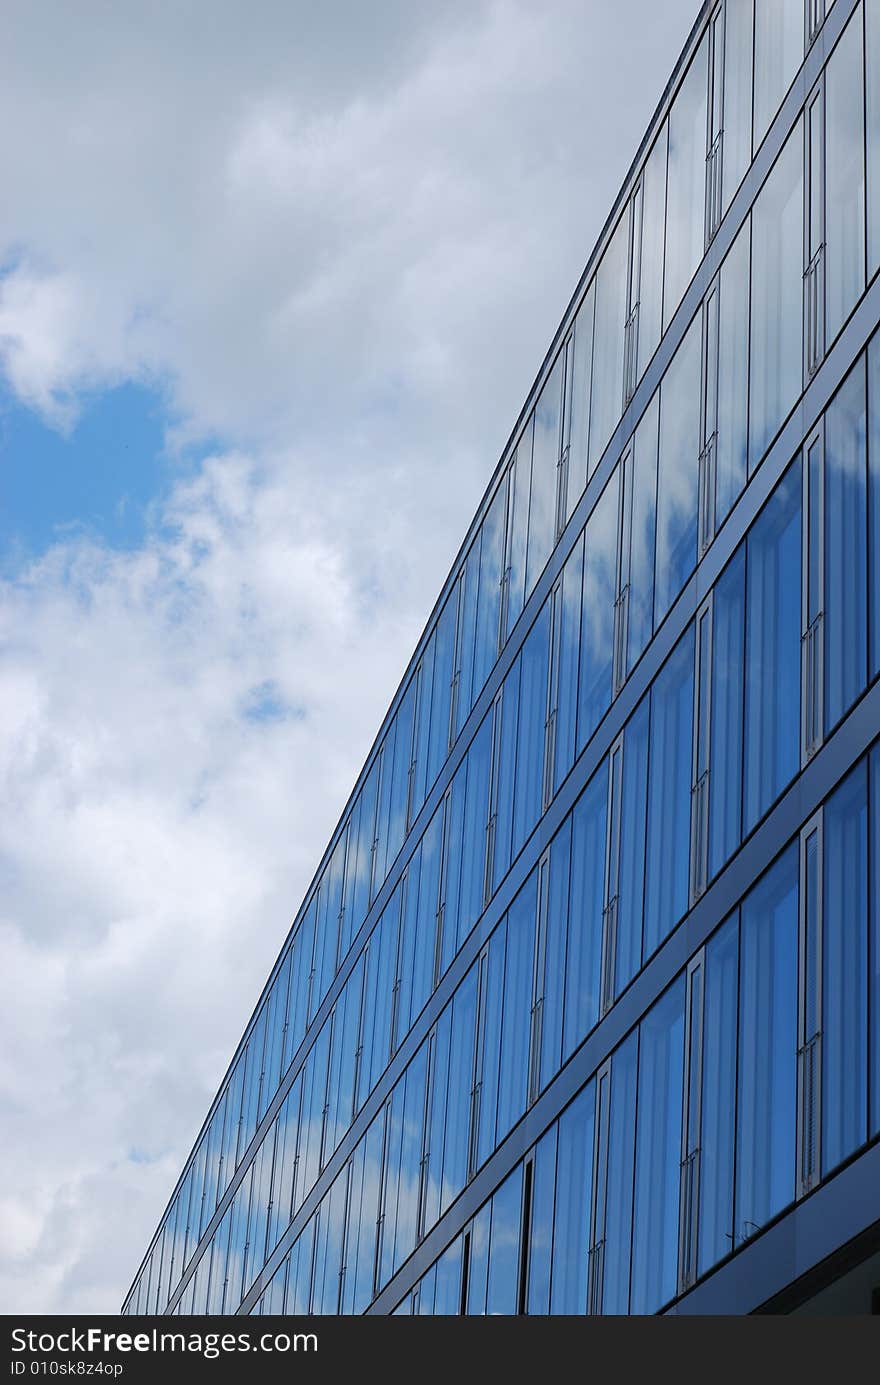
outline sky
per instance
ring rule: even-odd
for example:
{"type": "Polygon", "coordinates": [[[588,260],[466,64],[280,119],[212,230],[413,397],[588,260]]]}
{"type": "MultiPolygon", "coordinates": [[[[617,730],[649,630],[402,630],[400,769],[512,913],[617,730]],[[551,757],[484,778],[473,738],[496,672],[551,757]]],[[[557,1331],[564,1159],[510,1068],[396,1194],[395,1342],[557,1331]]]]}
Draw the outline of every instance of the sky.
{"type": "Polygon", "coordinates": [[[151,4],[6,0],[0,59],[0,769],[0,1302],[5,1312],[117,1312],[159,1218],[697,13],[697,0],[422,0],[258,0],[158,0],[151,4]]]}

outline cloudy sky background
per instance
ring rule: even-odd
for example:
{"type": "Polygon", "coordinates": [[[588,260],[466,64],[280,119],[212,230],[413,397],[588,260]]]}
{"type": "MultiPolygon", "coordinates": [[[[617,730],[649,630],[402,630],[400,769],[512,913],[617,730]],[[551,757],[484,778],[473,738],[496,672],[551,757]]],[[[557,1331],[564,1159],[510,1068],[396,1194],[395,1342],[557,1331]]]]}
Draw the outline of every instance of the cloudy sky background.
{"type": "Polygon", "coordinates": [[[116,1312],[148,1241],[696,14],[697,0],[424,0],[115,3],[7,0],[0,46],[0,811],[0,1303],[4,1311],[116,1312]]]}

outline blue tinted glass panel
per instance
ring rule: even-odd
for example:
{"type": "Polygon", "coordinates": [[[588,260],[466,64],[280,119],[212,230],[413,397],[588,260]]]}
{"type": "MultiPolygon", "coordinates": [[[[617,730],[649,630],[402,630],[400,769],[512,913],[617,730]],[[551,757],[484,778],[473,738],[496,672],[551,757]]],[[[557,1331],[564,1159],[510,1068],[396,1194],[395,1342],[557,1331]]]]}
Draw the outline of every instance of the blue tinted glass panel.
{"type": "Polygon", "coordinates": [[[512,857],[516,856],[530,834],[542,811],[542,784],[544,757],[544,735],[546,718],[550,622],[549,602],[545,602],[523,646],[519,661],[521,670],[513,822],[512,857]]]}
{"type": "Polygon", "coordinates": [[[746,1240],[794,1198],[795,1165],[798,950],[798,851],[795,843],[744,901],[741,914],[741,965],[739,1019],[739,1093],[737,1109],[736,1243],[746,1240]]]}
{"type": "Polygon", "coordinates": [[[462,1239],[458,1237],[439,1258],[436,1264],[433,1313],[439,1316],[459,1315],[461,1307],[462,1239]]]}
{"type": "Polygon", "coordinates": [[[647,841],[647,888],[645,894],[644,955],[650,955],[686,910],[688,901],[688,883],[694,684],[694,626],[690,627],[655,681],[651,695],[650,770],[647,841]]]}
{"type": "Polygon", "coordinates": [[[702,1274],[733,1249],[734,1127],[736,1096],[738,945],[738,916],[733,916],[715,935],[706,948],[702,1066],[699,1198],[698,1273],[702,1274]]]}
{"type": "Polygon", "coordinates": [[[753,0],[727,0],[725,12],[724,59],[724,102],[722,180],[723,208],[727,208],[751,161],[753,42],[753,0]]]}
{"type": "Polygon", "coordinates": [[[582,617],[578,701],[577,744],[578,754],[584,748],[610,705],[611,700],[613,655],[620,470],[618,466],[586,525],[585,539],[582,617]]]}
{"type": "Polygon", "coordinates": [[[866,119],[867,133],[868,245],[868,278],[872,276],[880,264],[880,16],[876,4],[868,3],[865,7],[866,73],[865,83],[867,98],[866,119]]]}
{"type": "Polygon", "coordinates": [[[632,450],[626,464],[628,473],[625,484],[631,488],[631,548],[629,582],[627,657],[627,672],[632,669],[651,637],[653,626],[658,430],[659,424],[659,391],[654,397],[637,428],[632,450]]]}
{"type": "Polygon", "coordinates": [[[750,222],[746,221],[722,267],[720,279],[719,334],[718,349],[716,475],[715,518],[718,525],[723,522],[746,483],[748,448],[749,283],[750,269],[750,222]]]}
{"type": "Polygon", "coordinates": [[[504,563],[504,536],[506,505],[506,485],[503,480],[495,494],[484,519],[481,530],[479,583],[475,641],[473,687],[475,699],[482,689],[498,655],[501,598],[501,581],[504,563]]]}
{"type": "Polygon", "coordinates": [[[553,1268],[550,1311],[555,1314],[578,1315],[586,1312],[587,1300],[595,1122],[595,1082],[591,1081],[559,1118],[555,1209],[553,1219],[553,1268]]]}
{"type": "MultiPolygon", "coordinates": [[[[869,984],[870,990],[869,1009],[871,1030],[870,1039],[870,1051],[872,1055],[880,1054],[880,869],[876,866],[880,859],[880,750],[875,749],[870,758],[870,795],[871,868],[870,873],[871,907],[869,971],[869,984]]],[[[871,1095],[870,1129],[873,1136],[880,1130],[880,1063],[872,1061],[870,1069],[871,1095]]]]}
{"type": "Polygon", "coordinates": [[[622,404],[623,377],[624,327],[626,313],[629,217],[626,212],[621,217],[603,257],[596,276],[595,307],[595,320],[589,454],[591,473],[597,464],[620,417],[622,404]]]}
{"type": "Polygon", "coordinates": [[[754,101],[754,147],[756,151],[762,141],[803,59],[804,41],[804,7],[800,0],[755,0],[755,78],[754,101]]]}
{"type": "Polygon", "coordinates": [[[467,1177],[470,1134],[471,1091],[473,1086],[477,1001],[478,967],[474,966],[456,991],[451,1008],[451,1027],[449,1051],[448,1103],[444,1116],[444,1131],[440,1212],[444,1212],[464,1186],[467,1177]]]}
{"type": "Polygon", "coordinates": [[[529,1235],[526,1311],[529,1315],[547,1315],[550,1310],[550,1290],[553,1249],[553,1225],[556,1167],[557,1128],[555,1123],[537,1144],[534,1155],[532,1180],[531,1217],[529,1235]]]}
{"type": "Polygon", "coordinates": [[[571,374],[571,399],[568,406],[569,432],[569,452],[566,520],[570,517],[585,488],[587,479],[589,421],[590,409],[595,291],[594,279],[575,319],[573,352],[574,356],[571,374]]]}
{"type": "Polygon", "coordinates": [[[560,453],[562,391],[564,368],[564,352],[560,352],[535,407],[526,585],[526,596],[530,594],[551,553],[555,540],[557,485],[557,470],[560,453]]]}
{"type": "Polygon", "coordinates": [[[865,365],[862,359],[851,373],[826,412],[825,441],[825,581],[826,603],[825,642],[825,726],[827,731],[836,724],[864,688],[867,676],[867,495],[865,365]]]}
{"type": "MultiPolygon", "coordinates": [[[[801,391],[802,372],[803,167],[802,131],[800,121],[793,131],[755,203],[752,214],[752,271],[750,388],[750,468],[754,469],[801,391]]],[[[766,8],[771,11],[778,0],[766,0],[766,8]]]]}
{"type": "Polygon", "coordinates": [[[619,995],[638,970],[642,955],[642,917],[645,874],[645,832],[646,828],[649,700],[647,696],[626,727],[624,742],[619,883],[618,888],[618,918],[615,973],[615,995],[619,995]]]}
{"type": "Polygon", "coordinates": [[[608,785],[608,763],[605,759],[574,808],[572,819],[571,896],[569,910],[568,943],[565,970],[565,997],[563,1055],[567,1059],[598,1019],[600,976],[608,785]]]}
{"type": "Polygon", "coordinates": [[[749,832],[797,771],[799,760],[801,556],[801,470],[799,462],[790,468],[749,534],[747,542],[748,564],[745,712],[745,831],[749,832]]]}
{"type": "Polygon", "coordinates": [[[533,871],[529,879],[517,896],[508,913],[498,1092],[498,1110],[496,1130],[496,1144],[500,1142],[524,1112],[528,1091],[529,1042],[537,908],[537,871],[533,871]]]}
{"type": "Polygon", "coordinates": [[[466,1310],[468,1316],[485,1315],[487,1296],[489,1245],[492,1205],[489,1200],[474,1219],[469,1235],[469,1247],[466,1310]]]}
{"type": "Polygon", "coordinates": [[[677,1281],[684,1035],[684,981],[682,977],[651,1009],[642,1022],[639,1053],[638,1104],[632,1263],[631,1312],[641,1314],[654,1312],[675,1294],[677,1281]]]}
{"type": "Polygon", "coordinates": [[[426,646],[419,665],[413,766],[412,799],[410,821],[414,820],[424,801],[430,785],[427,779],[431,722],[432,695],[436,634],[434,629],[426,646]]]}
{"type": "Polygon", "coordinates": [[[696,563],[698,490],[700,440],[699,428],[701,350],[701,322],[699,314],[693,321],[664,378],[660,393],[660,431],[658,481],[655,601],[654,622],[658,625],[687,580],[696,563]]]}
{"type": "Polygon", "coordinates": [[[523,608],[525,591],[530,489],[533,420],[530,420],[518,445],[514,462],[509,472],[509,486],[507,508],[506,554],[507,604],[506,609],[506,634],[510,633],[523,608]]]}
{"type": "Polygon", "coordinates": [[[392,1012],[397,960],[398,929],[402,889],[399,884],[370,937],[366,961],[363,1013],[362,1053],[360,1066],[357,1107],[363,1104],[388,1062],[391,1049],[392,1012]]]}
{"type": "Polygon", "coordinates": [[[569,815],[551,843],[549,862],[543,869],[547,871],[544,955],[544,973],[542,981],[541,1042],[539,1083],[541,1090],[561,1066],[566,968],[566,947],[569,913],[571,840],[571,819],[569,815]]]}
{"type": "MultiPolygon", "coordinates": [[[[430,995],[433,985],[443,826],[443,805],[440,804],[422,838],[417,913],[415,927],[415,940],[410,997],[409,1023],[412,1024],[430,995]]],[[[411,904],[408,898],[406,904],[407,910],[411,904]]]]}
{"type": "Polygon", "coordinates": [[[480,555],[480,539],[478,535],[469,552],[457,589],[459,602],[456,665],[454,675],[456,689],[455,694],[455,712],[452,738],[454,742],[468,717],[476,694],[481,688],[474,689],[474,670],[480,555]]]}
{"type": "Polygon", "coordinates": [[[635,1031],[615,1053],[612,1059],[611,1105],[609,1121],[602,1312],[608,1316],[628,1313],[632,1224],[635,1116],[638,1039],[635,1031]]]}
{"type": "Polygon", "coordinates": [[[445,799],[445,811],[443,853],[441,872],[441,904],[438,920],[439,967],[438,977],[444,973],[456,952],[461,923],[460,912],[460,895],[461,865],[464,854],[464,841],[463,837],[465,808],[467,765],[466,759],[459,766],[445,799]]]}
{"type": "Polygon", "coordinates": [[[867,763],[863,762],[828,800],[824,812],[824,904],[822,934],[823,947],[822,1148],[822,1174],[826,1174],[864,1142],[867,1136],[867,976],[868,906],[868,832],[867,763]]]}
{"type": "Polygon", "coordinates": [[[825,77],[825,155],[826,187],[825,191],[826,339],[830,343],[835,337],[865,286],[865,168],[862,17],[860,9],[852,18],[828,60],[825,77]]]}
{"type": "Polygon", "coordinates": [[[869,440],[869,568],[870,666],[872,679],[880,672],[880,576],[880,336],[875,336],[868,350],[869,440]]]}
{"type": "Polygon", "coordinates": [[[516,779],[516,756],[521,664],[522,660],[520,655],[509,671],[503,685],[501,709],[501,728],[499,744],[498,765],[496,772],[497,786],[496,792],[492,882],[493,893],[507,872],[511,861],[511,842],[513,819],[514,786],[516,779]]]}
{"type": "Polygon", "coordinates": [[[709,875],[714,876],[739,846],[741,829],[745,587],[745,546],[741,545],[716,585],[714,593],[712,627],[711,721],[709,837],[709,875]]]}
{"type": "Polygon", "coordinates": [[[703,254],[704,240],[708,66],[708,31],[704,36],[671,108],[669,117],[668,156],[667,221],[664,302],[664,323],[668,325],[703,254]]]}
{"type": "Polygon", "coordinates": [[[502,1022],[507,924],[505,919],[491,936],[487,954],[482,960],[480,1007],[480,1049],[479,1093],[476,1166],[480,1166],[495,1148],[495,1139],[498,1098],[500,1057],[500,1038],[502,1022]]]}
{"type": "Polygon", "coordinates": [[[575,759],[576,728],[578,701],[578,676],[583,570],[583,542],[578,542],[563,569],[561,592],[556,598],[560,605],[558,631],[559,648],[556,672],[555,747],[553,782],[554,793],[569,771],[575,759]]]}
{"type": "Polygon", "coordinates": [[[487,1283],[487,1315],[515,1315],[518,1310],[518,1286],[523,1170],[520,1164],[508,1177],[492,1198],[490,1241],[487,1283]]]}
{"type": "Polygon", "coordinates": [[[457,610],[457,594],[454,589],[437,621],[432,690],[431,715],[426,782],[426,792],[430,790],[447,756],[449,744],[451,687],[454,664],[457,610]]]}
{"type": "Polygon", "coordinates": [[[638,289],[638,376],[640,377],[657,347],[661,332],[661,304],[663,293],[663,282],[667,171],[668,126],[664,125],[645,164],[643,180],[643,201],[641,235],[640,278],[638,289]]]}
{"type": "Polygon", "coordinates": [[[461,862],[461,880],[457,937],[457,946],[461,945],[482,911],[485,868],[486,830],[488,820],[493,718],[490,711],[483,721],[467,753],[466,799],[463,836],[464,846],[461,862]]]}

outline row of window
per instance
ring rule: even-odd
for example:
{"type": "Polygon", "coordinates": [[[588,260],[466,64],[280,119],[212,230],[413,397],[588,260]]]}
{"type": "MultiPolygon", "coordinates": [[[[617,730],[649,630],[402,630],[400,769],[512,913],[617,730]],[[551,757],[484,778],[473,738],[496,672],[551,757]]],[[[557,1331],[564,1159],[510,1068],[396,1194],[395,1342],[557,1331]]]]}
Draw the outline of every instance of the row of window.
{"type": "MultiPolygon", "coordinates": [[[[874,205],[880,170],[880,104],[870,82],[866,128],[862,54],[864,29],[872,60],[880,66],[880,14],[876,0],[859,5],[818,84],[821,103],[805,119],[821,132],[801,152],[800,126],[790,138],[579,539],[550,600],[537,619],[494,707],[478,733],[389,905],[397,932],[397,917],[406,918],[408,962],[391,1014],[377,995],[376,1043],[354,1086],[365,1095],[596,727],[740,492],[802,384],[786,377],[805,324],[814,337],[821,302],[822,341],[829,341],[877,261],[878,217],[865,232],[865,142],[874,205]],[[803,209],[824,205],[838,230],[824,224],[818,268],[792,292],[792,230],[803,209]],[[479,871],[462,852],[465,869],[449,871],[458,848],[483,830],[484,791],[491,797],[486,860],[479,871]],[[837,214],[841,196],[854,197],[853,216],[837,214]],[[546,714],[546,736],[535,735],[536,717],[546,714]],[[826,190],[804,201],[800,186],[826,190]],[[438,940],[431,956],[421,941],[438,940]]],[[[755,42],[755,147],[762,137],[759,91],[781,97],[794,70],[782,65],[771,79],[769,51],[793,53],[773,27],[785,11],[785,34],[793,34],[790,6],[730,0],[718,8],[309,902],[166,1220],[187,1222],[177,1268],[182,1273],[480,693],[634,387],[682,271],[652,269],[652,243],[663,260],[662,214],[684,205],[685,169],[697,167],[683,132],[697,130],[693,109],[714,112],[707,176],[726,206],[750,157],[751,62],[743,62],[755,42]],[[603,377],[618,356],[631,374],[630,386],[603,377]],[[619,259],[629,286],[623,295],[613,268],[619,259]],[[651,309],[640,286],[656,288],[657,304],[651,309]]],[[[676,237],[666,236],[667,268],[676,237]]]]}
{"type": "MultiPolygon", "coordinates": [[[[421,1155],[432,1194],[423,1196],[419,1218],[400,1234],[405,1253],[446,1209],[712,879],[868,683],[868,469],[866,367],[872,376],[873,677],[880,669],[880,554],[880,337],[850,372],[798,458],[785,475],[555,837],[433,1032],[434,1057],[433,1156],[421,1155]],[[477,1030],[484,1034],[477,1080],[471,1072],[477,1030]],[[479,1089],[479,1113],[469,1105],[479,1089]]],[[[259,1230],[247,1232],[240,1290],[244,1293],[304,1200],[473,925],[495,878],[493,850],[503,843],[502,878],[517,847],[517,803],[532,801],[520,835],[527,836],[541,812],[541,768],[551,765],[550,749],[576,744],[582,620],[579,586],[570,623],[554,621],[555,592],[539,615],[501,691],[288,1092],[226,1214],[230,1229],[259,1211],[259,1230]],[[572,696],[549,716],[553,662],[571,669],[572,696]]],[[[170,1220],[157,1251],[165,1271],[150,1286],[161,1308],[182,1275],[221,1180],[222,1143],[194,1166],[193,1186],[203,1191],[170,1220]]],[[[410,1071],[408,1080],[423,1101],[424,1083],[410,1071]]],[[[568,562],[581,574],[577,551],[568,562]]]]}
{"type": "MultiPolygon", "coordinates": [[[[861,761],[591,1079],[395,1310],[400,1313],[450,1314],[645,1313],[661,1309],[880,1132],[880,749],[861,761]]],[[[440,1043],[411,1069],[416,1102],[401,1101],[402,1124],[392,1102],[337,1179],[253,1310],[258,1313],[336,1313],[362,1310],[400,1258],[396,1248],[401,1219],[415,1223],[420,1199],[443,1197],[430,1167],[437,1131],[431,1122],[440,1043]],[[425,1070],[433,1073],[425,1104],[425,1070]]],[[[232,1241],[204,1264],[193,1310],[220,1311],[225,1275],[236,1260],[232,1241]]]]}

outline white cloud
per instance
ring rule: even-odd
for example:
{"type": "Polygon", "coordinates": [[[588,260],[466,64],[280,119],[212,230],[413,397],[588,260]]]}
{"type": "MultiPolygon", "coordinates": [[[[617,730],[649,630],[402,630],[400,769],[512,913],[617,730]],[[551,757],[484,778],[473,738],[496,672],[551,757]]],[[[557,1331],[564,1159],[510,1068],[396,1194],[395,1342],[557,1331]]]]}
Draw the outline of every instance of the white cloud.
{"type": "Polygon", "coordinates": [[[6,980],[0,1060],[0,1298],[7,1310],[114,1311],[121,1299],[366,752],[464,530],[687,32],[692,3],[406,3],[276,6],[58,4],[8,6],[0,58],[0,263],[0,361],[13,391],[57,426],[70,425],[84,392],[130,378],[161,382],[175,438],[224,440],[155,510],[144,546],[124,553],[81,539],[54,548],[0,588],[0,972],[6,980]],[[281,714],[261,719],[249,713],[268,695],[281,714]]]}

